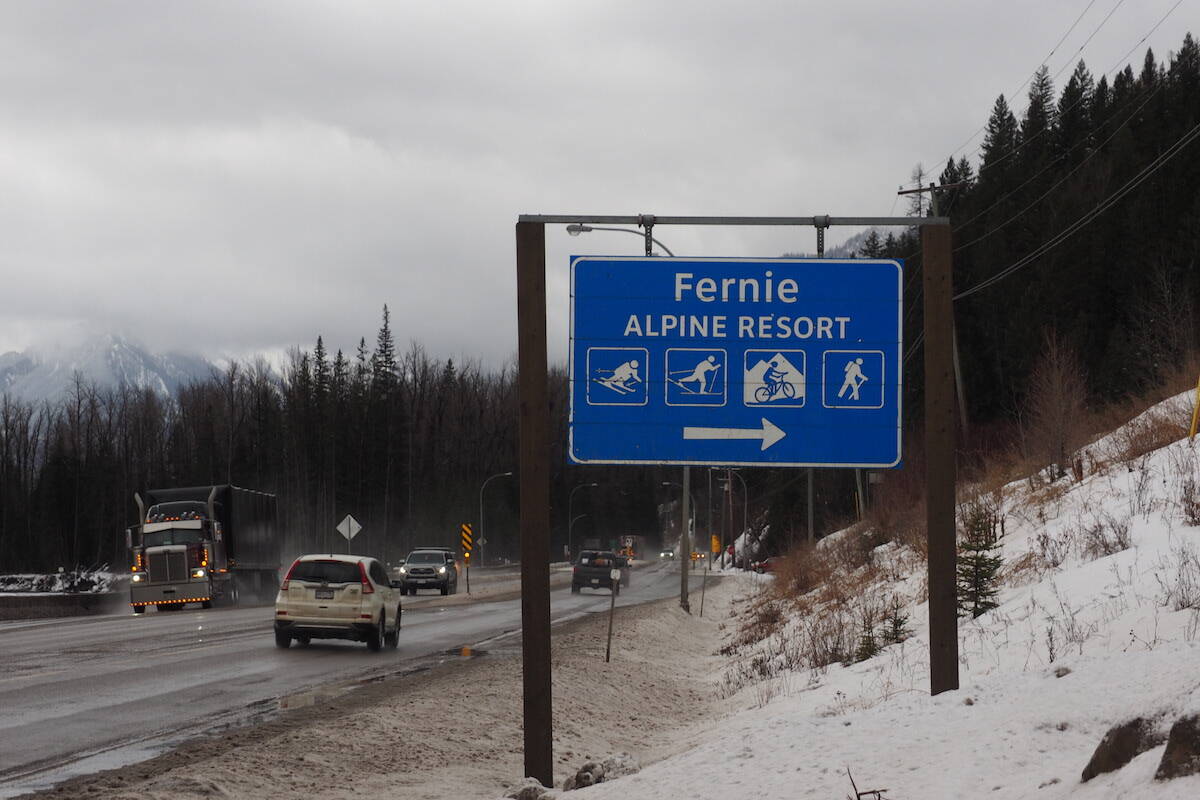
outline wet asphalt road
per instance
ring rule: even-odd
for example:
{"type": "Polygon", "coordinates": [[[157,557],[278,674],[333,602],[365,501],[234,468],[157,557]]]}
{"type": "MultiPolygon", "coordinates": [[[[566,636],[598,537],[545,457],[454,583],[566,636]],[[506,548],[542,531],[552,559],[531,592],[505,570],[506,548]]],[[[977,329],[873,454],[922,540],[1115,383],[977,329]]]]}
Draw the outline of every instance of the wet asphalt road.
{"type": "MultiPolygon", "coordinates": [[[[317,691],[389,674],[400,674],[450,658],[462,647],[519,646],[520,601],[473,602],[427,595],[404,599],[403,628],[398,649],[372,653],[359,643],[326,640],[281,651],[273,643],[271,606],[116,615],[0,623],[0,798],[48,786],[61,780],[149,757],[187,738],[267,717],[317,691]]],[[[676,563],[652,563],[637,568],[616,602],[623,607],[677,595],[680,581],[676,563]]],[[[572,595],[566,586],[551,592],[552,620],[560,622],[608,609],[610,598],[605,590],[572,595]]],[[[689,582],[698,593],[701,577],[697,571],[689,582]]]]}

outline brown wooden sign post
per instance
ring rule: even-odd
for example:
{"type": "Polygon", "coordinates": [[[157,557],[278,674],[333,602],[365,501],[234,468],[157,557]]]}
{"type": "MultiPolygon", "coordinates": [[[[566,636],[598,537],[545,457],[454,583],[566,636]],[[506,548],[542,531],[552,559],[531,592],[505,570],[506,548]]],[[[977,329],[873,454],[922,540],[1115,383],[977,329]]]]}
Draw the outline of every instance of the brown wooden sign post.
{"type": "MultiPolygon", "coordinates": [[[[924,270],[927,480],[927,533],[929,548],[931,694],[959,688],[955,576],[956,571],[954,397],[952,327],[951,236],[947,217],[683,217],[640,215],[521,215],[516,226],[520,455],[520,504],[525,774],[550,787],[553,783],[549,569],[550,549],[549,457],[550,449],[546,313],[545,224],[639,225],[649,234],[654,225],[783,226],[812,226],[820,233],[830,226],[921,227],[924,270]]],[[[691,549],[680,555],[685,576],[691,549]]]]}

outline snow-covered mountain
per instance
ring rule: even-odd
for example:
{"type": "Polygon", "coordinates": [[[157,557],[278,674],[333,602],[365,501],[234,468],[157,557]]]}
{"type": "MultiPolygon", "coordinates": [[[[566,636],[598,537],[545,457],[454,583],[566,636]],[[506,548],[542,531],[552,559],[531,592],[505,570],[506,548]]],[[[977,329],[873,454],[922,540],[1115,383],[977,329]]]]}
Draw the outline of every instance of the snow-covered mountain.
{"type": "Polygon", "coordinates": [[[148,388],[165,397],[174,395],[181,385],[209,377],[213,368],[209,362],[198,356],[178,353],[156,354],[120,336],[109,334],[91,338],[80,345],[54,348],[31,348],[25,351],[0,354],[0,391],[26,402],[57,401],[71,388],[76,372],[87,382],[103,387],[121,387],[148,388]]]}

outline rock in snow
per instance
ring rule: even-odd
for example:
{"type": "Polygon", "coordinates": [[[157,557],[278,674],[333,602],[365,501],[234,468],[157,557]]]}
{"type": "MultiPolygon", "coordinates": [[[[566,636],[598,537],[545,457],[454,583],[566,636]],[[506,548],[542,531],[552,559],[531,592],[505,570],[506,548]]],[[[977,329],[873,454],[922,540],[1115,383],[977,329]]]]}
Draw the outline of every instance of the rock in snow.
{"type": "Polygon", "coordinates": [[[1162,738],[1152,721],[1142,717],[1138,717],[1117,725],[1109,729],[1097,747],[1082,774],[1082,781],[1086,782],[1099,775],[1120,769],[1137,756],[1161,744],[1162,738]]]}
{"type": "Polygon", "coordinates": [[[1193,714],[1179,718],[1172,727],[1167,740],[1167,744],[1155,776],[1156,780],[1166,780],[1200,773],[1200,715],[1193,714]]]}

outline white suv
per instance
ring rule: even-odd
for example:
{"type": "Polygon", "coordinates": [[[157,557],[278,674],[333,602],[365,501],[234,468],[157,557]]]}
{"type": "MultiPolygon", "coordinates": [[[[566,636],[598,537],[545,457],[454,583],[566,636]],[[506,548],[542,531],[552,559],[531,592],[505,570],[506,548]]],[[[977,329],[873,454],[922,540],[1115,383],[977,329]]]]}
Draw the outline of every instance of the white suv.
{"type": "Polygon", "coordinates": [[[293,563],[281,585],[276,599],[274,627],[276,646],[288,649],[293,639],[307,645],[312,638],[338,638],[365,642],[370,650],[379,651],[384,644],[393,648],[397,647],[401,621],[400,584],[390,582],[381,563],[372,557],[322,554],[301,556],[293,563]]]}

